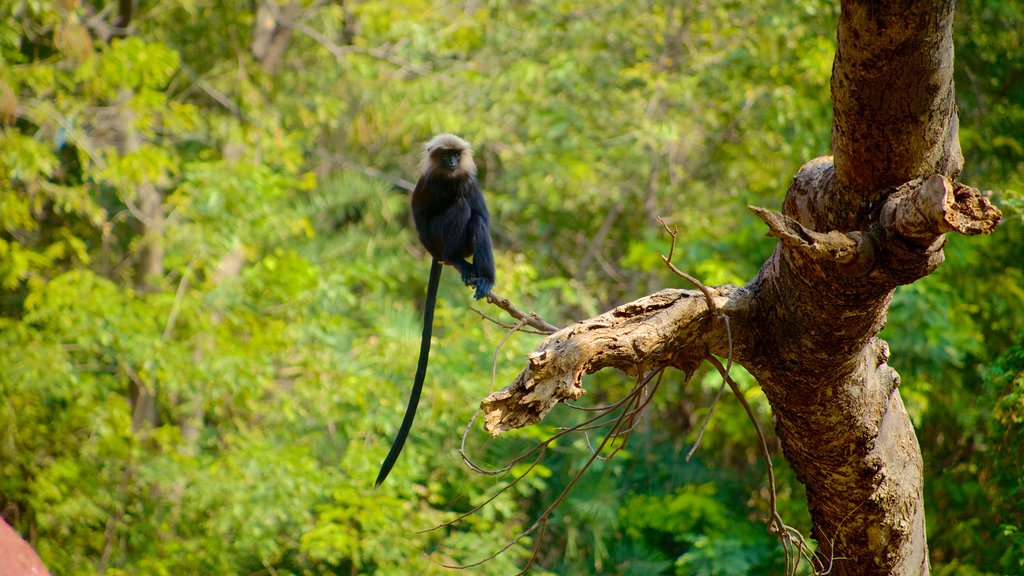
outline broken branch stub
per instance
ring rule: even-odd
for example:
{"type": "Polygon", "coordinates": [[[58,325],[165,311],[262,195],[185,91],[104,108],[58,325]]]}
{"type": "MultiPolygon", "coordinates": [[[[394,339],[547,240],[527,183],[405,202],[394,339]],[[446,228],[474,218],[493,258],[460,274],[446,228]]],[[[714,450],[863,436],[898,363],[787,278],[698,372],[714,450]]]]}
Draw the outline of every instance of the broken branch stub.
{"type": "Polygon", "coordinates": [[[887,199],[880,216],[881,224],[907,239],[926,243],[949,231],[955,231],[965,235],[990,234],[1001,219],[1001,212],[978,190],[969,186],[951,181],[944,176],[936,174],[923,181],[912,181],[900,187],[887,199]]]}
{"type": "Polygon", "coordinates": [[[816,259],[825,259],[834,261],[838,263],[847,263],[856,258],[858,243],[852,234],[846,234],[836,231],[824,233],[817,232],[806,227],[796,220],[779,212],[754,206],[747,207],[762,220],[770,229],[769,235],[779,238],[785,246],[796,249],[816,259]]]}
{"type": "MultiPolygon", "coordinates": [[[[547,337],[528,357],[528,365],[511,385],[490,395],[482,401],[481,408],[484,413],[484,428],[493,435],[539,422],[559,402],[578,398],[585,393],[582,382],[583,377],[606,367],[614,367],[634,377],[660,367],[671,366],[690,373],[706,353],[706,339],[714,323],[708,314],[707,302],[700,291],[667,289],[620,306],[597,317],[575,323],[547,337]]],[[[733,286],[711,288],[716,305],[720,307],[726,303],[733,286]]]]}

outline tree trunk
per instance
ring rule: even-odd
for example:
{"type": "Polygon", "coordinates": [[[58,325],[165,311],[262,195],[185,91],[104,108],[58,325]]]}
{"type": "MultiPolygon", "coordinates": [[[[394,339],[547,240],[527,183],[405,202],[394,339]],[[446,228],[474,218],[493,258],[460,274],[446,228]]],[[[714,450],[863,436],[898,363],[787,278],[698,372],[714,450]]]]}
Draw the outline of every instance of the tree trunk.
{"type": "Polygon", "coordinates": [[[929,573],[922,487],[922,458],[917,438],[898,391],[899,376],[888,364],[888,345],[875,337],[884,325],[894,289],[928,275],[942,262],[945,232],[989,233],[1001,215],[977,190],[953,181],[962,169],[952,78],[952,1],[843,1],[833,73],[833,156],[813,160],[799,170],[785,198],[784,214],[755,209],[780,242],[755,279],[744,286],[712,288],[713,308],[699,292],[665,290],[553,334],[529,357],[529,365],[513,384],[484,400],[486,428],[494,433],[538,421],[557,401],[582,395],[582,376],[609,365],[634,375],[670,365],[688,372],[710,352],[720,356],[731,354],[724,322],[716,320],[714,307],[730,317],[732,356],[758,379],[772,407],[775,428],[786,458],[806,487],[819,559],[837,575],[920,575],[929,573]]]}
{"type": "MultiPolygon", "coordinates": [[[[137,185],[133,191],[123,190],[123,199],[130,208],[135,220],[135,227],[142,240],[136,257],[134,283],[136,290],[142,293],[151,293],[159,288],[152,283],[162,279],[164,271],[164,248],[163,241],[164,223],[162,197],[153,184],[147,181],[137,185]]],[[[147,426],[154,427],[158,424],[155,383],[145,383],[132,372],[129,381],[129,399],[132,409],[132,427],[136,432],[147,426]]],[[[127,88],[120,94],[118,128],[121,138],[121,154],[135,153],[140,147],[139,136],[135,126],[135,116],[129,105],[133,94],[127,88]]]]}
{"type": "Polygon", "coordinates": [[[880,203],[901,183],[936,173],[954,179],[962,169],[953,86],[952,1],[843,2],[832,80],[834,165],[820,163],[811,179],[797,179],[786,198],[786,213],[811,230],[865,230],[881,258],[863,258],[854,269],[839,263],[825,266],[784,249],[776,251],[753,284],[761,289],[751,320],[764,327],[745,366],[758,378],[772,406],[775,424],[786,458],[806,487],[820,558],[834,561],[834,574],[928,574],[922,483],[922,461],[919,444],[897,388],[900,377],[887,365],[888,345],[873,338],[884,325],[894,288],[929,274],[942,260],[943,235],[926,234],[923,238],[891,238],[879,233],[880,203]]]}
{"type": "Polygon", "coordinates": [[[257,6],[253,25],[250,51],[266,73],[271,74],[276,71],[283,58],[292,35],[294,20],[298,18],[303,10],[301,4],[294,2],[289,2],[280,7],[276,2],[264,1],[257,6]]]}

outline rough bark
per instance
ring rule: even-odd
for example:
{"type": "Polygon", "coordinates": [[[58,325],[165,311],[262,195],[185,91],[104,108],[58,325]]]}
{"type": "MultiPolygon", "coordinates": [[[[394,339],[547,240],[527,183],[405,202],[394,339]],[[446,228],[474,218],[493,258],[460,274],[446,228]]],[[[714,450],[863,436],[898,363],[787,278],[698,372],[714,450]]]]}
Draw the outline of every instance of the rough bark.
{"type": "Polygon", "coordinates": [[[914,178],[938,173],[956,179],[962,167],[963,159],[959,145],[953,76],[953,0],[905,0],[890,2],[857,0],[843,2],[837,37],[837,50],[832,74],[833,124],[833,146],[836,170],[835,190],[828,192],[817,206],[831,216],[818,223],[822,229],[856,229],[865,219],[863,207],[884,194],[885,190],[914,178]]]}
{"type": "MultiPolygon", "coordinates": [[[[883,326],[894,289],[928,275],[941,264],[946,231],[973,235],[992,232],[1001,215],[977,190],[954,181],[962,166],[952,83],[952,2],[930,1],[875,2],[865,0],[843,2],[833,74],[833,157],[815,158],[800,169],[786,195],[783,213],[754,209],[780,242],[755,279],[743,286],[714,288],[715,305],[730,317],[733,339],[732,358],[757,377],[772,407],[775,430],[790,464],[806,487],[819,557],[836,574],[920,575],[929,573],[922,489],[922,460],[918,442],[898,391],[899,375],[888,365],[889,347],[876,336],[883,326]]],[[[494,434],[540,420],[556,402],[581,395],[583,375],[611,365],[631,375],[668,365],[690,372],[709,352],[723,357],[727,352],[724,324],[710,316],[703,295],[668,289],[561,330],[547,338],[530,356],[528,365],[513,384],[484,400],[485,427],[494,434]]]]}

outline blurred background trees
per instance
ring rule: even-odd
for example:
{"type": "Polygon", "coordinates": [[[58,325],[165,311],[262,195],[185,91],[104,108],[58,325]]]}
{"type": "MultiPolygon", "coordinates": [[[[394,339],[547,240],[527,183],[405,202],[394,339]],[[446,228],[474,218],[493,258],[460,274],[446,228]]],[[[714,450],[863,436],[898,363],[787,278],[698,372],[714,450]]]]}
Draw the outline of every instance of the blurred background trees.
{"type": "MultiPolygon", "coordinates": [[[[481,501],[503,481],[470,473],[457,455],[461,432],[489,385],[492,355],[504,332],[469,311],[470,295],[451,274],[443,279],[435,329],[437,341],[416,433],[387,487],[372,491],[372,479],[400,418],[413,370],[428,259],[411,234],[406,197],[421,142],[438,132],[455,131],[474,144],[494,222],[499,294],[560,324],[679,281],[659,262],[669,243],[654,218],[661,216],[681,227],[676,263],[709,283],[744,283],[774,247],[745,205],[777,206],[797,167],[830,149],[829,80],[838,7],[830,2],[659,2],[311,0],[140,0],[128,22],[116,3],[12,1],[0,11],[0,514],[32,542],[54,574],[297,574],[447,572],[435,562],[470,563],[498,549],[533,522],[590,452],[583,437],[560,442],[526,483],[456,526],[416,535],[481,501]]],[[[958,3],[957,78],[965,181],[991,191],[1007,218],[995,235],[980,239],[950,238],[946,263],[932,277],[898,291],[886,333],[924,453],[930,548],[936,574],[1024,574],[1024,196],[1024,3],[968,0],[958,3]]],[[[719,381],[700,372],[688,386],[671,374],[627,451],[593,468],[556,513],[541,549],[540,566],[556,574],[760,574],[780,571],[780,550],[762,527],[766,491],[752,431],[735,402],[723,401],[694,460],[683,461],[719,381]]],[[[470,454],[496,466],[573,414],[563,411],[542,426],[493,442],[477,429],[469,437],[470,454]]],[[[518,334],[498,353],[497,386],[514,377],[538,337],[518,334]]],[[[786,520],[807,527],[804,494],[778,456],[786,520]]],[[[601,373],[586,402],[609,400],[632,384],[620,374],[601,373]]],[[[530,551],[527,541],[473,573],[512,574],[530,551]]],[[[767,424],[771,414],[750,377],[743,386],[767,424]]]]}

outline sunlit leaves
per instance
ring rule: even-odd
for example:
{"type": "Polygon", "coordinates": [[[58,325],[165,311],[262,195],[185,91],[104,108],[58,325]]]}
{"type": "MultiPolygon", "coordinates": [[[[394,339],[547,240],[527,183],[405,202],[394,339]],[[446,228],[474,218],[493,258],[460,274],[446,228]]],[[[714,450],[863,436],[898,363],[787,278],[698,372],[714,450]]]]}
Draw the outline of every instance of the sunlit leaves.
{"type": "Polygon", "coordinates": [[[116,39],[95,58],[78,68],[75,79],[87,87],[88,92],[107,101],[116,99],[121,89],[128,88],[135,90],[163,90],[177,71],[180,59],[176,52],[161,44],[147,42],[135,36],[123,39],[116,39]]]}

